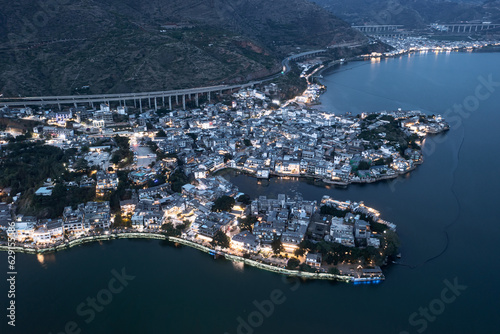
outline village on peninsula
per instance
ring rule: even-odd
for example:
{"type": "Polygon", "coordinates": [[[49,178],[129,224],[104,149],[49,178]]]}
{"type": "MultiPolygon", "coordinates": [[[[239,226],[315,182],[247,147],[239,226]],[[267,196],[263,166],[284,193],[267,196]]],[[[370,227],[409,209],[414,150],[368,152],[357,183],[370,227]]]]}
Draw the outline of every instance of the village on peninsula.
{"type": "Polygon", "coordinates": [[[206,101],[188,108],[169,110],[157,106],[144,110],[131,107],[102,104],[97,109],[80,106],[64,109],[0,108],[0,169],[0,249],[11,252],[43,253],[64,249],[81,243],[118,238],[155,238],[193,247],[219,257],[292,276],[353,282],[379,282],[385,278],[380,267],[397,257],[399,244],[395,224],[382,219],[380,212],[361,203],[340,201],[324,195],[320,202],[305,199],[299,194],[280,194],[275,198],[245,194],[223,177],[224,171],[230,169],[253,176],[256,182],[274,177],[308,178],[317,183],[346,187],[353,183],[369,183],[395,178],[412,170],[423,162],[422,146],[426,137],[450,129],[442,116],[401,110],[354,115],[336,115],[313,107],[326,87],[310,81],[307,75],[317,63],[300,64],[309,84],[303,94],[281,102],[279,85],[273,83],[240,90],[217,101],[206,101]]]}

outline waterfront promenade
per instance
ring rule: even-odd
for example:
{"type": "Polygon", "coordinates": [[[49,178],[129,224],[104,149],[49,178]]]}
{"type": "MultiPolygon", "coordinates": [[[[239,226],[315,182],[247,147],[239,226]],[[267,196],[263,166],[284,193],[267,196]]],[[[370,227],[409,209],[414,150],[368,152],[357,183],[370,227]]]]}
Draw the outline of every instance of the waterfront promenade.
{"type": "MultiPolygon", "coordinates": [[[[0,251],[12,251],[18,253],[41,254],[60,251],[88,243],[96,242],[109,241],[116,239],[150,239],[163,240],[178,244],[184,245],[212,255],[222,257],[230,261],[237,262],[264,270],[288,276],[299,277],[305,279],[312,279],[329,280],[349,282],[355,282],[357,278],[347,275],[340,275],[322,272],[313,273],[287,269],[277,265],[273,265],[260,260],[245,258],[236,254],[232,254],[229,249],[219,250],[215,250],[206,245],[182,238],[175,237],[166,235],[157,231],[143,232],[121,230],[117,231],[110,231],[106,233],[69,239],[64,241],[44,246],[26,244],[9,247],[6,242],[0,244],[0,251]]],[[[371,279],[373,280],[383,280],[384,276],[371,279]]]]}

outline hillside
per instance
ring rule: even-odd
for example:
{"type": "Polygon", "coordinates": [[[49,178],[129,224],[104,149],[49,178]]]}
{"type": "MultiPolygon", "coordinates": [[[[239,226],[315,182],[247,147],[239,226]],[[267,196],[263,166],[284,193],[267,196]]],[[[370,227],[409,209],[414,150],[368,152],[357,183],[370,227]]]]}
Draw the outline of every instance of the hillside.
{"type": "Polygon", "coordinates": [[[327,9],[336,15],[350,23],[362,25],[363,24],[401,24],[413,28],[419,28],[434,22],[448,23],[474,20],[493,21],[500,21],[500,1],[496,0],[481,1],[475,0],[457,0],[453,1],[435,0],[379,0],[375,1],[369,0],[352,0],[348,1],[338,0],[310,0],[327,9]]]}
{"type": "Polygon", "coordinates": [[[5,96],[145,91],[165,89],[174,89],[249,80],[279,71],[282,57],[292,51],[322,48],[332,44],[364,40],[363,36],[349,28],[347,24],[320,7],[305,0],[209,0],[205,1],[187,0],[146,0],[142,1],[120,0],[54,0],[53,5],[25,0],[14,2],[0,1],[0,92],[5,96]]]}

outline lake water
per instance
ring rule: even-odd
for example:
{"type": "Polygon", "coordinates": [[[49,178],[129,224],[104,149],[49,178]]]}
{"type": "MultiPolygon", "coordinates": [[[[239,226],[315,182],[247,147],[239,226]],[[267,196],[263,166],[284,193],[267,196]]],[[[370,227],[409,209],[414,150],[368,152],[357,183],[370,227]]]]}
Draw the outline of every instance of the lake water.
{"type": "MultiPolygon", "coordinates": [[[[366,185],[352,185],[345,189],[317,186],[304,181],[275,179],[258,184],[255,178],[229,173],[225,176],[251,196],[302,193],[304,198],[320,200],[325,194],[341,200],[363,201],[381,211],[383,218],[397,224],[402,244],[402,263],[385,269],[386,281],[379,285],[356,286],[344,283],[287,281],[278,275],[247,267],[243,268],[189,248],[176,248],[157,241],[122,240],[84,246],[45,256],[17,254],[17,327],[8,329],[4,315],[0,333],[271,333],[496,333],[500,322],[496,311],[500,308],[498,278],[500,271],[498,258],[500,227],[498,209],[500,182],[500,87],[496,84],[484,86],[485,81],[500,82],[500,53],[443,53],[410,56],[374,62],[350,63],[324,74],[328,90],[322,98],[323,108],[340,113],[399,109],[418,109],[430,113],[447,115],[452,126],[450,132],[427,139],[424,146],[425,162],[414,171],[396,180],[366,185]],[[128,278],[120,290],[111,270],[121,272],[123,267],[128,278]],[[97,297],[102,302],[92,318],[86,303],[97,297]],[[446,110],[465,103],[464,111],[450,113],[446,110]],[[277,304],[261,303],[273,297],[277,304]]],[[[6,312],[7,282],[3,278],[0,284],[0,306],[6,312]]],[[[0,260],[7,272],[7,255],[1,252],[0,260]]]]}

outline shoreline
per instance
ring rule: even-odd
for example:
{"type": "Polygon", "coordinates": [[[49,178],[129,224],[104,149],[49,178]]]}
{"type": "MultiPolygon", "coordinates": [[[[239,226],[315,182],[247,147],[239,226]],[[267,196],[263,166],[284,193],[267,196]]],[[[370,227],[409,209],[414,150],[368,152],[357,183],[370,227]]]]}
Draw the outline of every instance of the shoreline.
{"type": "Polygon", "coordinates": [[[218,169],[212,173],[222,172],[226,170],[238,172],[257,179],[258,180],[268,180],[273,177],[282,178],[297,178],[305,180],[311,180],[315,182],[322,182],[331,185],[335,185],[342,186],[346,187],[352,184],[367,184],[396,178],[400,176],[400,175],[404,175],[416,169],[416,165],[407,171],[400,173],[396,172],[395,174],[382,177],[375,179],[362,180],[358,180],[346,182],[326,179],[321,177],[316,177],[312,175],[290,174],[284,174],[276,172],[270,172],[270,176],[267,178],[257,177],[256,172],[252,172],[247,170],[243,168],[233,167],[226,167],[218,169]]]}
{"type": "Polygon", "coordinates": [[[407,170],[403,172],[394,171],[394,174],[386,175],[373,179],[374,178],[366,179],[352,180],[345,182],[344,181],[332,180],[321,177],[317,177],[313,175],[291,174],[287,174],[279,173],[271,170],[267,178],[262,177],[258,177],[256,172],[246,169],[243,167],[234,167],[228,166],[216,169],[210,174],[214,174],[226,171],[236,171],[240,173],[257,179],[258,180],[268,180],[273,177],[282,178],[297,178],[305,180],[311,180],[315,182],[322,182],[329,185],[335,185],[345,187],[347,187],[352,184],[369,184],[398,178],[400,176],[405,175],[415,170],[419,165],[423,164],[423,161],[414,161],[414,165],[407,170]]]}
{"type": "Polygon", "coordinates": [[[448,50],[444,50],[439,48],[430,48],[427,50],[406,50],[403,52],[395,54],[383,54],[375,56],[367,55],[363,55],[353,56],[349,58],[345,58],[343,61],[339,60],[332,60],[329,64],[318,70],[315,74],[319,76],[323,74],[324,71],[330,70],[337,65],[347,64],[347,63],[355,61],[368,61],[372,58],[389,59],[404,56],[429,52],[438,52],[442,53],[455,52],[459,53],[478,52],[500,52],[500,45],[494,44],[484,46],[480,47],[476,47],[471,49],[464,47],[453,49],[448,50]]]}
{"type": "Polygon", "coordinates": [[[120,232],[106,235],[92,236],[88,236],[71,240],[58,245],[47,247],[24,247],[18,246],[12,247],[4,245],[0,245],[0,251],[30,254],[40,254],[53,253],[68,250],[76,246],[103,241],[110,241],[120,239],[147,239],[162,240],[183,245],[203,252],[212,255],[218,255],[229,261],[233,262],[242,263],[246,265],[267,271],[292,277],[298,277],[304,279],[313,279],[339,281],[349,283],[378,281],[385,280],[384,276],[380,277],[366,278],[356,278],[352,276],[346,275],[323,273],[318,272],[314,273],[288,269],[275,266],[240,256],[221,251],[218,251],[192,241],[176,237],[169,236],[156,232],[120,232]]]}

